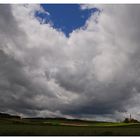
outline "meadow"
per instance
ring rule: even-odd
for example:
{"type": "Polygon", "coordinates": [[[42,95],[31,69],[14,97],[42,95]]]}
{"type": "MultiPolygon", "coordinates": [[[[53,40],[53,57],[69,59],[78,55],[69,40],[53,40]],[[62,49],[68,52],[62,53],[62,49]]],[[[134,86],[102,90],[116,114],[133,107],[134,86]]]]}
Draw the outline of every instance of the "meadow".
{"type": "Polygon", "coordinates": [[[58,119],[21,119],[23,120],[17,119],[0,119],[0,135],[3,136],[140,136],[140,123],[125,123],[117,122],[119,123],[107,122],[85,121],[76,120],[58,119]]]}

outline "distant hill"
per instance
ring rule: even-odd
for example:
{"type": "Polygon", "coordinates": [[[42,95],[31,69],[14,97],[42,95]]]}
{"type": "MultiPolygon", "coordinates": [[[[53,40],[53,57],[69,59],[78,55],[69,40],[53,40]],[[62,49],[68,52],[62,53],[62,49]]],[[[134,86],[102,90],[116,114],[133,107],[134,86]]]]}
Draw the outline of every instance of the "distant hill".
{"type": "Polygon", "coordinates": [[[13,118],[20,119],[22,117],[14,115],[10,115],[6,113],[0,113],[0,118],[13,118]]]}
{"type": "Polygon", "coordinates": [[[89,120],[75,119],[71,119],[58,117],[54,118],[44,117],[32,117],[28,118],[24,117],[26,118],[21,118],[21,116],[13,115],[6,113],[1,113],[0,111],[0,119],[21,119],[27,121],[35,122],[39,121],[44,122],[42,121],[55,122],[65,122],[74,123],[72,122],[81,123],[108,123],[104,121],[89,120]]]}
{"type": "Polygon", "coordinates": [[[62,118],[58,117],[54,118],[47,118],[49,117],[43,118],[39,117],[35,117],[33,118],[24,118],[24,120],[35,121],[42,121],[55,122],[69,122],[73,123],[71,122],[82,123],[107,123],[104,121],[100,121],[92,120],[88,120],[76,119],[62,118]]]}
{"type": "MultiPolygon", "coordinates": [[[[66,121],[73,122],[90,122],[88,123],[93,122],[99,122],[97,121],[84,120],[76,119],[70,119],[57,117],[55,118],[50,118],[44,117],[46,118],[38,117],[34,117],[30,118],[23,118],[22,119],[26,120],[35,121],[47,121],[45,120],[50,121],[64,121],[68,122],[66,121]]],[[[14,118],[17,119],[21,119],[21,118],[20,116],[8,114],[9,113],[1,113],[0,111],[0,119],[3,119],[1,118],[6,119],[12,118],[13,120],[14,118]]]]}

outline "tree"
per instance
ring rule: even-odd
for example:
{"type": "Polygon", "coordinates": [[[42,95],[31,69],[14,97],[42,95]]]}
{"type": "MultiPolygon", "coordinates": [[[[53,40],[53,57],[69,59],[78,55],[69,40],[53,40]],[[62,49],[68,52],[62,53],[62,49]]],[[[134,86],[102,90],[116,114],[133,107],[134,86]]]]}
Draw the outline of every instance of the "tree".
{"type": "Polygon", "coordinates": [[[129,123],[129,118],[124,118],[126,119],[122,122],[129,123]]]}

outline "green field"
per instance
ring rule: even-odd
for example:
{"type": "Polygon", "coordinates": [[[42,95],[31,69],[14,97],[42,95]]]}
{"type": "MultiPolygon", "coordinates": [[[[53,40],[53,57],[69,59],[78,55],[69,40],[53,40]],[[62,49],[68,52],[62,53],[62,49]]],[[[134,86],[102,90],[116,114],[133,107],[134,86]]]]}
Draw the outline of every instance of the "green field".
{"type": "Polygon", "coordinates": [[[117,123],[105,122],[87,121],[60,119],[21,119],[23,120],[17,119],[0,119],[0,135],[3,136],[113,136],[140,136],[140,123],[117,123]]]}

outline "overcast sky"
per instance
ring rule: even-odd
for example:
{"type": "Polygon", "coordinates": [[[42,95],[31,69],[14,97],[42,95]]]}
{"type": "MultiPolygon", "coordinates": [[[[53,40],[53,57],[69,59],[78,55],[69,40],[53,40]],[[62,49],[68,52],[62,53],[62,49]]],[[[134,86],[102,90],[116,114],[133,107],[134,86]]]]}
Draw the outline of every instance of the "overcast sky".
{"type": "Polygon", "coordinates": [[[125,118],[130,112],[134,118],[140,119],[140,34],[140,5],[56,5],[47,6],[43,5],[0,5],[0,96],[0,112],[3,112],[20,115],[27,117],[57,117],[78,118],[98,120],[120,120],[125,118]],[[61,13],[57,13],[62,9],[61,13]],[[77,8],[74,10],[70,8],[77,8]]]}

